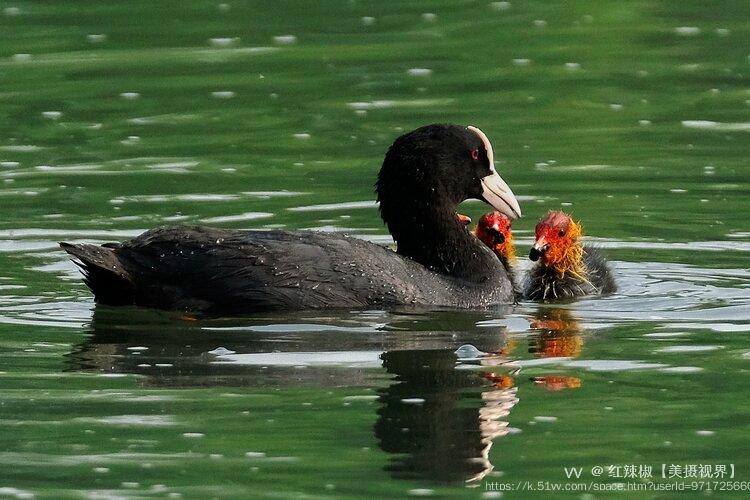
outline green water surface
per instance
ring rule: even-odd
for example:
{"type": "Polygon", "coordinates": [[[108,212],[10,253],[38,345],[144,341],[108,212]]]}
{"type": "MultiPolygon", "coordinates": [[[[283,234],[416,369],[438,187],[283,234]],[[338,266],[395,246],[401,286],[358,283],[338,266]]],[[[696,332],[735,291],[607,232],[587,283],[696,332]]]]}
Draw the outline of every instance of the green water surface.
{"type": "MultiPolygon", "coordinates": [[[[497,497],[496,485],[515,487],[506,497],[671,498],[706,494],[655,491],[653,486],[727,481],[750,481],[750,226],[748,219],[750,132],[750,3],[743,1],[372,1],[268,2],[144,1],[108,2],[39,0],[0,4],[0,497],[41,498],[399,497],[410,495],[497,497]],[[565,209],[581,220],[587,236],[609,254],[620,291],[610,297],[557,305],[522,303],[488,311],[386,311],[310,312],[196,320],[176,314],[96,306],[75,267],[56,246],[59,240],[98,242],[126,239],[159,224],[201,223],[224,227],[338,230],[386,244],[390,241],[374,205],[373,183],[385,150],[400,133],[436,121],[479,126],[492,139],[500,173],[519,196],[525,217],[513,224],[521,257],[528,251],[535,221],[549,209],[565,209]],[[636,483],[653,489],[632,493],[530,491],[539,481],[571,486],[564,468],[583,467],[582,484],[636,483]],[[668,478],[662,472],[695,465],[715,475],[668,478]],[[493,355],[481,360],[459,359],[454,352],[466,344],[493,355]],[[624,478],[613,468],[652,467],[651,477],[624,478]]],[[[489,207],[467,202],[461,209],[476,219],[489,207]]],[[[748,492],[723,490],[712,495],[746,497],[748,492]]]]}

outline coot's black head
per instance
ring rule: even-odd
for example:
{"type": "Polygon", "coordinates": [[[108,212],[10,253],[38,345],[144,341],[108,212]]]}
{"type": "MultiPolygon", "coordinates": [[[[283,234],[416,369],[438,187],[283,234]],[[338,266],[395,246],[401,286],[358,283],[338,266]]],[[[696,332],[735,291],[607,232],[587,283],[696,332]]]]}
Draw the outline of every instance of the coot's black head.
{"type": "Polygon", "coordinates": [[[444,211],[454,213],[457,205],[467,199],[473,198],[485,201],[498,211],[513,219],[521,217],[521,210],[512,191],[495,170],[492,146],[484,133],[477,128],[452,125],[427,125],[397,138],[386,154],[376,186],[382,217],[398,240],[394,225],[401,225],[413,217],[427,217],[444,211]]]}

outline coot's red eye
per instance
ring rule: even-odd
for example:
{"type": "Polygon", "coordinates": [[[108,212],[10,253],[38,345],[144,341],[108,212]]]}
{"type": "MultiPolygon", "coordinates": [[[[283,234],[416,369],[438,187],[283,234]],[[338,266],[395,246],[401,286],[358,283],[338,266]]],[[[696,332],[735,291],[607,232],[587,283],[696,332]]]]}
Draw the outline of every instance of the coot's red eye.
{"type": "Polygon", "coordinates": [[[479,154],[478,149],[473,149],[471,152],[471,156],[474,161],[475,159],[475,161],[479,159],[479,154]]]}

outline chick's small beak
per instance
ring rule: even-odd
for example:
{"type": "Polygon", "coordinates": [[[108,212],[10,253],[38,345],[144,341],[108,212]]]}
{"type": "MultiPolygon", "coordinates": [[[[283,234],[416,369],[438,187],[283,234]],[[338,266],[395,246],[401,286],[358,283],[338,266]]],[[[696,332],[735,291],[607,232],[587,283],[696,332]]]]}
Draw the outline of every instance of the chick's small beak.
{"type": "Polygon", "coordinates": [[[495,171],[493,173],[481,179],[482,191],[482,196],[493,208],[509,217],[510,219],[514,220],[522,216],[520,206],[515,196],[510,188],[504,180],[495,171]]]}
{"type": "Polygon", "coordinates": [[[537,261],[542,255],[549,247],[544,237],[539,237],[535,242],[530,251],[529,256],[530,261],[537,261]]]}

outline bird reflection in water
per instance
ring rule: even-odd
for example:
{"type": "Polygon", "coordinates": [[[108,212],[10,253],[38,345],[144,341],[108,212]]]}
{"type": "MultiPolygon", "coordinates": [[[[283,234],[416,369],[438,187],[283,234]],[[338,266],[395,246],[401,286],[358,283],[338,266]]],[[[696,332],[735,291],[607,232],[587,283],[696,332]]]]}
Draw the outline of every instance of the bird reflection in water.
{"type": "MultiPolygon", "coordinates": [[[[565,357],[574,358],[580,355],[583,344],[582,329],[576,318],[566,309],[541,307],[535,312],[535,317],[530,326],[534,331],[529,340],[529,352],[539,358],[565,357]]],[[[552,391],[558,391],[568,389],[576,389],[581,387],[581,380],[577,377],[562,375],[545,375],[531,378],[534,383],[552,391]]]]}
{"type": "Polygon", "coordinates": [[[395,376],[395,381],[389,386],[380,390],[378,417],[375,427],[375,434],[382,450],[395,455],[386,468],[394,477],[406,479],[423,479],[447,483],[479,481],[494,469],[488,457],[493,440],[510,432],[507,417],[518,400],[511,374],[497,374],[509,359],[499,354],[475,358],[476,365],[457,364],[458,358],[452,350],[426,350],[421,351],[390,351],[382,354],[383,365],[387,372],[395,376]]]}
{"type": "MultiPolygon", "coordinates": [[[[508,422],[510,412],[518,402],[518,367],[513,361],[518,337],[508,337],[504,327],[493,331],[475,329],[476,318],[462,316],[450,323],[452,316],[440,317],[439,324],[453,327],[449,332],[433,331],[435,318],[424,320],[430,331],[406,331],[402,328],[361,336],[344,331],[302,336],[297,332],[250,334],[241,327],[206,331],[201,322],[149,315],[124,317],[119,311],[101,308],[92,320],[92,334],[68,356],[71,370],[142,374],[145,386],[277,386],[312,382],[318,386],[369,385],[374,374],[373,368],[321,366],[300,370],[288,365],[269,366],[217,363],[216,345],[224,345],[241,354],[276,352],[283,345],[286,352],[329,352],[332,347],[372,351],[376,360],[378,350],[383,369],[393,377],[389,386],[380,389],[374,433],[381,450],[392,455],[386,469],[393,477],[450,483],[479,481],[494,469],[489,457],[493,442],[513,431],[508,422]],[[456,344],[475,341],[482,351],[470,345],[468,353],[455,351],[456,344]]],[[[542,307],[535,314],[528,349],[536,357],[576,357],[582,348],[581,328],[567,310],[542,307]]],[[[533,382],[553,391],[580,387],[580,379],[553,374],[532,378],[533,382]]],[[[406,318],[408,328],[413,329],[413,319],[406,318]]]]}

